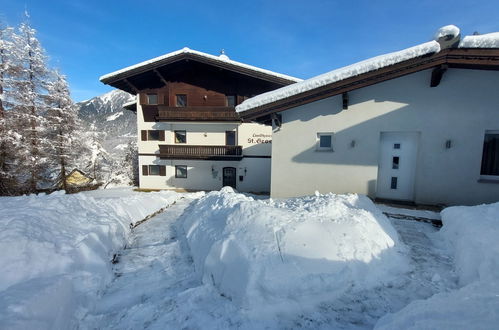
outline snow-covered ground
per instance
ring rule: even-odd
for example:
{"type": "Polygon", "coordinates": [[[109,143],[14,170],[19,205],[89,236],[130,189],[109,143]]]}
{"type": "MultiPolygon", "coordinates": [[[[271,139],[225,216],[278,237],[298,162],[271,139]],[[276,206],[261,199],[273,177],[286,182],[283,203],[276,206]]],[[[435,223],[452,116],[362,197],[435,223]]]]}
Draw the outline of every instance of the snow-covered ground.
{"type": "Polygon", "coordinates": [[[70,327],[77,314],[82,313],[93,304],[97,294],[113,277],[111,260],[114,252],[122,248],[129,240],[130,223],[138,221],[177,200],[181,196],[173,192],[151,193],[138,193],[128,189],[101,190],[71,195],[66,195],[60,192],[47,195],[0,198],[0,288],[0,329],[62,329],[70,327]]]}
{"type": "MultiPolygon", "coordinates": [[[[443,229],[439,231],[430,224],[386,218],[380,210],[365,197],[354,195],[321,195],[285,200],[269,200],[236,193],[226,188],[219,192],[188,194],[164,193],[137,193],[127,189],[100,190],[73,195],[61,195],[0,198],[1,223],[0,246],[4,252],[0,257],[0,266],[8,271],[0,274],[0,328],[15,329],[105,328],[110,329],[224,329],[231,328],[250,329],[299,328],[322,329],[421,329],[488,329],[499,323],[499,264],[498,260],[499,204],[474,207],[450,208],[442,212],[443,229]],[[164,211],[130,230],[129,225],[166,206],[164,211]]],[[[439,215],[410,210],[410,216],[439,215]]],[[[384,212],[391,213],[397,210],[382,207],[384,212]]]]}

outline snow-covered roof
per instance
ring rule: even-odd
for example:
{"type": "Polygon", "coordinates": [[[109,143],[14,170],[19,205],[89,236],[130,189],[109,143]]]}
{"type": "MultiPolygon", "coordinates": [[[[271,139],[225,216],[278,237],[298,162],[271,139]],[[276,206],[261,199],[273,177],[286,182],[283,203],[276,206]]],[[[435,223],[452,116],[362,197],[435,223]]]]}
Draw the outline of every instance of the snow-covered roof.
{"type": "Polygon", "coordinates": [[[179,55],[186,54],[195,55],[207,59],[218,62],[221,64],[236,66],[242,69],[251,70],[259,73],[294,82],[302,81],[302,79],[278,73],[246,64],[229,59],[227,55],[216,56],[184,47],[184,48],[146,61],[133,65],[111,73],[101,76],[100,81],[108,80],[133,71],[148,67],[155,64],[159,64],[164,61],[179,55]]]}
{"type": "MultiPolygon", "coordinates": [[[[419,45],[395,52],[375,57],[344,67],[331,71],[297,83],[280,88],[276,90],[261,94],[246,100],[235,108],[237,112],[242,112],[259,107],[331,84],[337,82],[399,63],[412,59],[440,52],[443,48],[456,47],[439,43],[446,37],[459,39],[460,32],[459,28],[453,25],[448,25],[439,29],[434,36],[435,40],[430,41],[419,45]]],[[[459,44],[458,48],[499,48],[499,32],[480,35],[467,36],[463,38],[459,44]]]]}
{"type": "Polygon", "coordinates": [[[236,107],[236,112],[241,112],[270,103],[333,83],[352,77],[411,59],[440,51],[440,44],[435,41],[431,41],[399,51],[375,57],[344,67],[337,69],[297,83],[280,88],[276,90],[258,95],[245,101],[236,107]]]}
{"type": "Polygon", "coordinates": [[[499,48],[499,32],[494,32],[496,33],[491,33],[487,34],[466,36],[463,38],[459,44],[459,48],[499,48]]]}

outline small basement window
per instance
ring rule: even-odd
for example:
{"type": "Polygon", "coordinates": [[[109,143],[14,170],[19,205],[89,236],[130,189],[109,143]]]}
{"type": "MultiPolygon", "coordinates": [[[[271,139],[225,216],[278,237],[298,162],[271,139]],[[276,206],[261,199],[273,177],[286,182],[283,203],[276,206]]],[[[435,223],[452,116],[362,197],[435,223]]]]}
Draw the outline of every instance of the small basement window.
{"type": "Polygon", "coordinates": [[[317,142],[316,149],[319,151],[333,151],[333,133],[317,133],[317,142]]]}
{"type": "Polygon", "coordinates": [[[482,155],[481,169],[480,174],[483,176],[499,176],[499,131],[486,131],[484,138],[483,150],[482,155]]]}
{"type": "Polygon", "coordinates": [[[184,130],[176,130],[175,132],[174,130],[175,138],[175,143],[186,143],[186,131],[184,130]]]}
{"type": "Polygon", "coordinates": [[[159,95],[155,94],[150,93],[152,94],[147,94],[147,104],[152,105],[157,105],[158,103],[158,96],[159,95]]]}
{"type": "Polygon", "coordinates": [[[185,94],[177,94],[176,97],[176,107],[187,107],[187,95],[185,94]]]}
{"type": "Polygon", "coordinates": [[[176,165],[175,168],[175,177],[178,178],[187,178],[187,166],[185,165],[176,165]]]}

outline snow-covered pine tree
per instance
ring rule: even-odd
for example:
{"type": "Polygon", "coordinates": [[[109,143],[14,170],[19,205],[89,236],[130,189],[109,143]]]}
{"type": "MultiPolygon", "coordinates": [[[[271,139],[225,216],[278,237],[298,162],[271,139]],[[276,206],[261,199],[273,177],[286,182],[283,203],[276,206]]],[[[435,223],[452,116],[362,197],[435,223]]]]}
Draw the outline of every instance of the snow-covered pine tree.
{"type": "Polygon", "coordinates": [[[98,181],[102,182],[104,178],[103,175],[103,167],[108,163],[109,155],[102,145],[102,141],[103,141],[105,137],[105,133],[98,131],[94,124],[91,124],[87,131],[84,135],[84,148],[86,152],[85,156],[83,157],[85,161],[84,167],[87,172],[90,172],[94,179],[98,181]]]}
{"type": "Polygon", "coordinates": [[[46,122],[44,116],[47,107],[46,100],[47,93],[46,86],[48,75],[45,52],[36,36],[36,32],[30,25],[28,20],[29,16],[26,13],[26,20],[19,26],[19,33],[13,35],[14,48],[19,52],[18,60],[22,69],[20,76],[12,81],[11,99],[12,103],[11,110],[14,116],[15,125],[13,128],[21,135],[21,143],[17,146],[16,153],[20,158],[20,163],[16,168],[18,180],[23,183],[25,192],[35,192],[40,184],[45,180],[44,173],[47,163],[47,152],[48,146],[46,136],[46,122]]]}
{"type": "Polygon", "coordinates": [[[139,182],[139,171],[138,154],[137,143],[134,139],[128,144],[124,158],[124,162],[126,170],[126,173],[129,179],[129,184],[136,186],[138,186],[139,182]]]}
{"type": "Polygon", "coordinates": [[[17,189],[17,185],[12,171],[16,162],[16,155],[14,146],[19,137],[13,129],[13,118],[11,110],[10,112],[9,96],[12,90],[13,82],[20,76],[21,70],[19,59],[19,52],[13,41],[13,36],[15,32],[13,28],[0,23],[0,195],[11,195],[15,193],[17,189]]]}
{"type": "Polygon", "coordinates": [[[55,176],[60,180],[63,189],[67,191],[67,180],[66,175],[70,167],[75,165],[76,159],[81,152],[82,147],[81,126],[77,108],[71,98],[67,82],[65,77],[57,71],[52,71],[53,79],[48,86],[48,95],[47,100],[48,106],[46,116],[48,127],[48,140],[50,143],[50,149],[49,160],[55,176]]]}

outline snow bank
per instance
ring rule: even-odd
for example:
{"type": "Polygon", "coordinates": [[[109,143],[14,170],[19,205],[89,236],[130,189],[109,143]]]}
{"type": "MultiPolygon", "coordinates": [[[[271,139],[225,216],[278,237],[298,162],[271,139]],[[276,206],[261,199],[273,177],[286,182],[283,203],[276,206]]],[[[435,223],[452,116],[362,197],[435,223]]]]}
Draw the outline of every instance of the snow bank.
{"type": "Polygon", "coordinates": [[[399,51],[375,57],[344,67],[320,75],[276,90],[258,95],[245,101],[236,107],[236,112],[241,112],[270,103],[308,91],[339,81],[352,77],[411,59],[440,51],[440,46],[438,42],[433,41],[422,44],[399,51]]]}
{"type": "Polygon", "coordinates": [[[413,302],[401,311],[393,315],[386,316],[378,322],[377,329],[487,329],[497,328],[499,321],[499,203],[467,207],[451,207],[441,211],[443,227],[438,234],[453,252],[455,265],[461,288],[451,292],[436,295],[427,300],[413,302]]]}
{"type": "Polygon", "coordinates": [[[130,189],[114,189],[89,192],[71,195],[56,193],[48,195],[0,198],[0,252],[0,319],[0,328],[19,329],[27,328],[46,329],[57,329],[68,328],[75,312],[82,309],[102,287],[112,279],[111,262],[113,252],[123,247],[127,242],[129,224],[137,221],[178,199],[179,195],[173,192],[151,193],[135,193],[130,189]]]}
{"type": "Polygon", "coordinates": [[[481,35],[477,35],[465,36],[462,40],[459,45],[460,48],[499,48],[499,31],[494,33],[485,34],[481,35]]]}
{"type": "Polygon", "coordinates": [[[355,195],[322,195],[292,199],[283,201],[257,200],[245,195],[236,193],[231,188],[225,188],[218,192],[211,192],[201,199],[187,211],[184,226],[197,271],[205,283],[211,283],[225,296],[249,311],[260,314],[281,311],[291,312],[297,309],[306,308],[322,300],[331,300],[348,290],[363,289],[389,282],[410,268],[404,254],[405,248],[399,240],[396,232],[388,220],[367,197],[355,195]]]}

